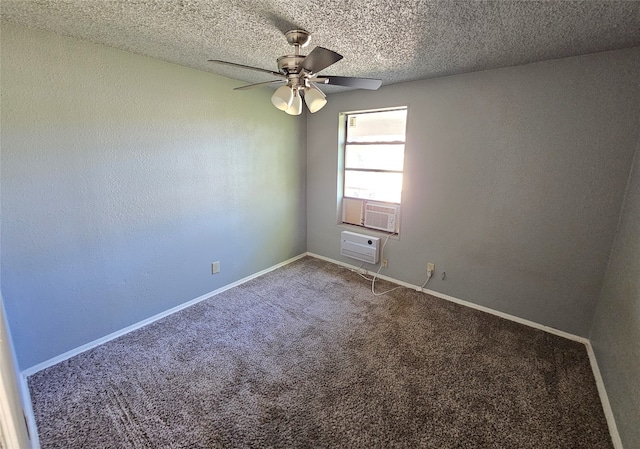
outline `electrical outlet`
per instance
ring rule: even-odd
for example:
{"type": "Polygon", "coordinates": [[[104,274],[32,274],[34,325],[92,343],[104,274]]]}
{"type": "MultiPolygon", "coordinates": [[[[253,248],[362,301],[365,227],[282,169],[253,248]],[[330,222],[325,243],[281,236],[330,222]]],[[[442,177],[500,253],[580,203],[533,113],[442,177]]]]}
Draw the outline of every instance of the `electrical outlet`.
{"type": "Polygon", "coordinates": [[[383,268],[387,268],[388,266],[388,260],[385,258],[383,258],[381,262],[381,264],[383,268]]]}
{"type": "Polygon", "coordinates": [[[433,263],[427,263],[427,274],[428,276],[432,275],[435,269],[435,264],[433,263]]]}
{"type": "Polygon", "coordinates": [[[220,272],[220,262],[218,261],[211,263],[211,274],[216,274],[220,272]]]}

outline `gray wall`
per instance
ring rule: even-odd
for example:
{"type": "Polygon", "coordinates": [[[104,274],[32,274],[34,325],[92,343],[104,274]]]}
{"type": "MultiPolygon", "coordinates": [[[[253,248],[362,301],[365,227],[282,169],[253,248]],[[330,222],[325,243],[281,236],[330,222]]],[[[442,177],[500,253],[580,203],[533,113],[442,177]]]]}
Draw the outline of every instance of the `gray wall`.
{"type": "Polygon", "coordinates": [[[339,255],[337,148],[338,112],[408,104],[409,114],[401,238],[390,240],[386,252],[390,265],[384,274],[415,284],[424,282],[426,261],[436,262],[436,274],[429,288],[586,337],[595,313],[591,336],[625,444],[633,446],[640,439],[633,423],[639,412],[638,296],[640,187],[638,162],[628,189],[623,214],[597,312],[596,303],[609,257],[640,125],[640,48],[385,87],[377,92],[348,92],[330,96],[327,107],[307,119],[287,116],[270,106],[269,91],[231,92],[239,82],[104,47],[2,23],[1,236],[2,290],[20,365],[24,369],[296,255],[305,250],[348,262],[339,255]],[[210,276],[210,262],[221,260],[222,273],[210,276]]]}
{"type": "Polygon", "coordinates": [[[130,53],[3,23],[1,88],[2,290],[20,367],[24,369],[306,251],[305,175],[306,163],[304,117],[291,117],[272,108],[268,90],[231,91],[242,83],[130,53]],[[210,275],[210,262],[221,261],[221,274],[210,275]]]}
{"type": "Polygon", "coordinates": [[[346,262],[358,263],[339,254],[339,233],[345,228],[337,225],[338,112],[405,105],[409,105],[400,240],[390,240],[385,251],[390,265],[382,273],[413,284],[424,283],[427,260],[436,263],[436,274],[427,287],[449,295],[582,336],[588,335],[610,251],[639,130],[640,114],[640,48],[638,48],[389,86],[375,92],[354,91],[330,96],[327,106],[307,120],[307,171],[308,251],[346,262]],[[440,279],[443,269],[448,274],[445,282],[440,279]]]}
{"type": "Polygon", "coordinates": [[[640,448],[640,354],[640,142],[632,173],[630,178],[611,258],[606,274],[590,337],[607,390],[622,440],[625,448],[640,448]]]}

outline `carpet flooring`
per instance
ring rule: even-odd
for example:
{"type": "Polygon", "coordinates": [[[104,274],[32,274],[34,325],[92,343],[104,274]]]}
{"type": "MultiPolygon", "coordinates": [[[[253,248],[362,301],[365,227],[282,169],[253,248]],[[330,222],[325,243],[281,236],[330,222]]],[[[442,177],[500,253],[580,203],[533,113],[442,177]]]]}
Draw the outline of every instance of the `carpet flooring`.
{"type": "MultiPolygon", "coordinates": [[[[372,296],[368,282],[349,270],[312,257],[306,257],[28,377],[42,448],[436,448],[515,448],[576,449],[613,448],[584,345],[405,288],[380,297],[372,296]]],[[[391,285],[381,281],[375,285],[380,290],[391,285]]]]}

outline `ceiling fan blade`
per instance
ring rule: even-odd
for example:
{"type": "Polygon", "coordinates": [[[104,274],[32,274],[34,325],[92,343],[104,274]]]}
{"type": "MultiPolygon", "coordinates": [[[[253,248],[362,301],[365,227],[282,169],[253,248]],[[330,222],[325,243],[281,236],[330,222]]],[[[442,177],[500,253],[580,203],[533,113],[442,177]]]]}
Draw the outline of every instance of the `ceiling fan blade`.
{"type": "Polygon", "coordinates": [[[247,69],[261,72],[266,73],[283,78],[287,77],[281,73],[264,69],[234,63],[218,60],[209,60],[207,61],[219,64],[226,65],[234,67],[247,69]]]}
{"type": "Polygon", "coordinates": [[[361,89],[376,90],[381,86],[382,80],[377,79],[363,78],[352,77],[336,76],[324,75],[313,80],[317,82],[332,85],[350,87],[361,89]]]}
{"type": "Polygon", "coordinates": [[[301,63],[301,67],[306,70],[313,73],[317,73],[329,66],[337,62],[343,58],[343,56],[331,50],[317,46],[309,53],[301,63]]]}
{"type": "Polygon", "coordinates": [[[233,90],[244,90],[266,85],[271,84],[282,83],[286,83],[287,81],[283,79],[284,80],[274,80],[258,83],[243,86],[234,88],[233,90]]]}

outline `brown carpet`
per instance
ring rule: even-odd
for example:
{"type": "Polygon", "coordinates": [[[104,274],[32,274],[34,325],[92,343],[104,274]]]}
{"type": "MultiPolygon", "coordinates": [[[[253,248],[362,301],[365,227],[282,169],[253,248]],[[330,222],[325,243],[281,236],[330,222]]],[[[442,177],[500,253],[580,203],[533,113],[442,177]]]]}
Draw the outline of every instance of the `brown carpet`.
{"type": "MultiPolygon", "coordinates": [[[[612,448],[609,434],[584,345],[404,288],[379,298],[371,295],[369,283],[348,270],[318,259],[307,257],[31,376],[29,382],[42,448],[543,448],[612,448]]],[[[379,289],[390,286],[380,281],[379,289]]]]}

